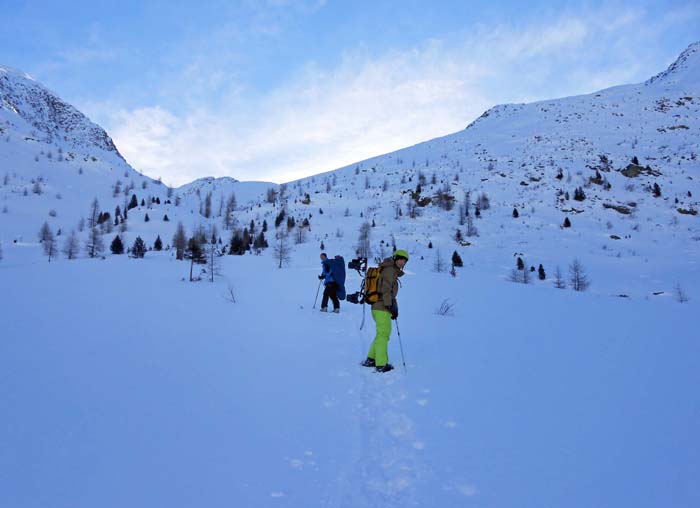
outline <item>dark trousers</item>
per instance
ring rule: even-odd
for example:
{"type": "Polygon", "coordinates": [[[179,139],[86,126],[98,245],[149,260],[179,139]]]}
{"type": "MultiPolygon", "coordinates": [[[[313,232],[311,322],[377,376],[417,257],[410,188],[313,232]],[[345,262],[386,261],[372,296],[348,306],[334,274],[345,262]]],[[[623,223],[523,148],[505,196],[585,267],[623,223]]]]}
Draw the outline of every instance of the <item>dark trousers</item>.
{"type": "Polygon", "coordinates": [[[325,286],[322,299],[321,308],[327,308],[329,297],[332,301],[334,309],[339,309],[340,303],[336,293],[338,287],[336,282],[328,282],[325,286]]]}

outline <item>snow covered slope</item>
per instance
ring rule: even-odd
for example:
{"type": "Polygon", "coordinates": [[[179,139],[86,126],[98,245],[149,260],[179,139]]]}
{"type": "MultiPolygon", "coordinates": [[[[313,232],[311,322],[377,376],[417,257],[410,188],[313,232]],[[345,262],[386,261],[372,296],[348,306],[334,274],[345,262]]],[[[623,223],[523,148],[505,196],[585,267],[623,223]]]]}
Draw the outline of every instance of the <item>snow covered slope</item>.
{"type": "MultiPolygon", "coordinates": [[[[500,105],[491,109],[460,132],[285,185],[284,207],[288,216],[312,222],[305,239],[347,254],[355,249],[358,228],[363,221],[373,223],[374,255],[380,257],[396,242],[409,249],[412,254],[433,261],[438,247],[447,259],[455,249],[501,278],[513,268],[516,254],[535,267],[542,263],[549,273],[579,257],[591,270],[596,292],[641,295],[667,290],[681,280],[698,281],[698,220],[700,124],[700,43],[694,43],[665,71],[641,84],[620,86],[587,95],[527,104],[500,105]],[[474,205],[480,195],[488,195],[490,205],[476,219],[474,205]],[[473,226],[468,229],[463,212],[468,191],[473,226]],[[578,189],[586,196],[581,202],[574,199],[578,189]],[[567,218],[572,227],[562,227],[567,218]]],[[[231,229],[254,222],[258,232],[264,220],[271,225],[282,206],[280,199],[266,200],[268,192],[279,187],[268,183],[205,178],[174,190],[135,171],[124,161],[105,132],[25,75],[8,69],[2,69],[0,168],[0,242],[33,241],[44,220],[56,231],[72,231],[87,214],[94,198],[113,221],[118,205],[122,214],[134,194],[140,206],[130,211],[127,224],[104,228],[109,241],[117,228],[124,230],[127,246],[140,234],[150,247],[158,234],[168,244],[180,220],[189,232],[199,226],[217,226],[225,244],[233,231],[224,231],[226,206],[232,193],[237,198],[231,229]]]]}
{"type": "Polygon", "coordinates": [[[651,294],[689,277],[693,284],[700,284],[698,276],[700,169],[700,43],[692,44],[666,71],[642,84],[620,86],[587,95],[527,104],[502,105],[492,108],[461,132],[357,163],[336,171],[291,183],[292,194],[308,194],[341,225],[348,222],[343,211],[376,222],[376,238],[388,241],[390,234],[417,255],[435,258],[429,242],[448,255],[456,248],[492,271],[506,273],[516,252],[536,267],[542,262],[546,268],[565,267],[575,256],[595,266],[597,289],[613,294],[651,294]],[[467,237],[466,225],[459,218],[459,206],[468,190],[472,205],[483,192],[489,197],[491,207],[473,222],[479,236],[467,237]],[[436,205],[441,193],[455,197],[453,211],[447,211],[436,205]],[[453,239],[458,231],[470,245],[465,248],[453,239]],[[573,199],[579,187],[585,197],[581,202],[573,199]],[[562,227],[567,217],[572,227],[562,227]],[[422,180],[420,196],[415,190],[422,180]],[[413,210],[419,215],[409,218],[413,210]]]}

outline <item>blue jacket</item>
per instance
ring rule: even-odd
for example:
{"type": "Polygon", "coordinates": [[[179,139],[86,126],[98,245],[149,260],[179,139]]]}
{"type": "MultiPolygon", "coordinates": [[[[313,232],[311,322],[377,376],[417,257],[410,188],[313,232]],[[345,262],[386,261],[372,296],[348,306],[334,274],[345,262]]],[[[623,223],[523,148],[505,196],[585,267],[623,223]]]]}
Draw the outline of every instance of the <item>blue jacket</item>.
{"type": "Polygon", "coordinates": [[[329,260],[327,259],[321,262],[322,266],[322,274],[320,274],[324,276],[324,285],[326,285],[331,282],[335,282],[331,272],[329,260]]]}

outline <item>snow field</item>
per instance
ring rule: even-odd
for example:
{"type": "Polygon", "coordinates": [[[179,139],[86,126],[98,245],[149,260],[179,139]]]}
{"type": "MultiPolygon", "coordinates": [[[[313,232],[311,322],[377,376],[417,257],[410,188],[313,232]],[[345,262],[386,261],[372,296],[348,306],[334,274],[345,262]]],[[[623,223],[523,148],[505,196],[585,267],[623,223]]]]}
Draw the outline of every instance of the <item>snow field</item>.
{"type": "MultiPolygon", "coordinates": [[[[270,254],[223,257],[223,277],[214,282],[184,283],[189,268],[166,253],[148,253],[142,261],[110,256],[106,260],[46,261],[37,245],[5,245],[0,271],[3,332],[0,347],[0,398],[3,402],[0,506],[288,506],[292,507],[457,506],[694,506],[699,502],[700,446],[696,438],[700,417],[700,399],[693,388],[700,380],[696,326],[697,298],[682,306],[671,299],[620,298],[509,283],[469,263],[454,278],[432,272],[430,260],[411,259],[399,296],[399,321],[407,366],[404,373],[396,332],[390,340],[390,360],[398,369],[384,376],[359,366],[373,337],[373,322],[360,332],[361,307],[342,302],[341,315],[322,314],[312,309],[319,269],[316,247],[298,247],[290,266],[278,271],[270,254]],[[437,316],[434,311],[445,297],[455,304],[454,316],[437,316]],[[225,300],[229,284],[234,288],[237,304],[225,300]]],[[[359,286],[357,276],[348,274],[348,292],[359,286]]]]}

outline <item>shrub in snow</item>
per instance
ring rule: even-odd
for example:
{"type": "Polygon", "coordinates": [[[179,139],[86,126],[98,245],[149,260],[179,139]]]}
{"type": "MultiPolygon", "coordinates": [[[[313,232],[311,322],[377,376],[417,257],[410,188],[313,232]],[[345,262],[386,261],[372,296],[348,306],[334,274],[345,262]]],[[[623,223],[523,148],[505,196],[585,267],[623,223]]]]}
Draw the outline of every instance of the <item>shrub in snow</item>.
{"type": "Polygon", "coordinates": [[[557,266],[555,271],[554,278],[554,286],[558,289],[565,289],[566,287],[566,283],[563,277],[561,270],[559,266],[557,266]]]}
{"type": "MultiPolygon", "coordinates": [[[[680,303],[684,303],[689,301],[689,299],[687,295],[679,282],[674,289],[674,292],[676,300],[680,303]]],[[[1,259],[1,254],[0,257],[1,259]]]]}
{"type": "Polygon", "coordinates": [[[512,269],[507,279],[511,282],[526,284],[530,284],[531,280],[530,272],[528,270],[512,269]]]}

